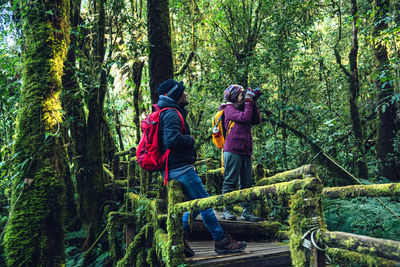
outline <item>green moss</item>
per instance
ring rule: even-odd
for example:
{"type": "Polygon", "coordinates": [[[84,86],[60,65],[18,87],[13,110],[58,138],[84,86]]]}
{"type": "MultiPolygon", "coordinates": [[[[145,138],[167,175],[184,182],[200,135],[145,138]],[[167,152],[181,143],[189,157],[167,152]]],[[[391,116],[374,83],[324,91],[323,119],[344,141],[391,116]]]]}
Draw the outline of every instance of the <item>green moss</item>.
{"type": "Polygon", "coordinates": [[[139,248],[139,251],[136,258],[136,265],[134,266],[145,266],[145,261],[146,263],[145,259],[146,255],[144,248],[139,248]]]}
{"type": "Polygon", "coordinates": [[[168,236],[164,230],[160,229],[157,229],[154,235],[155,248],[157,257],[163,262],[166,263],[168,260],[168,250],[167,246],[168,240],[168,236]]]}
{"type": "Polygon", "coordinates": [[[369,255],[362,254],[343,249],[335,248],[328,248],[326,253],[331,259],[333,263],[338,264],[345,266],[355,266],[359,265],[364,266],[383,267],[396,266],[398,265],[396,261],[384,259],[376,257],[369,255]]]}
{"type": "Polygon", "coordinates": [[[9,266],[40,266],[46,263],[55,266],[60,266],[64,261],[64,247],[63,243],[64,237],[63,222],[65,198],[64,185],[52,168],[47,167],[40,170],[33,176],[31,185],[25,184],[24,187],[12,192],[18,194],[17,198],[13,200],[14,208],[11,214],[4,237],[5,249],[9,266]]]}
{"type": "Polygon", "coordinates": [[[157,255],[154,247],[153,247],[148,250],[147,255],[146,261],[149,266],[151,267],[155,267],[160,266],[160,264],[157,258],[157,255]]]}
{"type": "Polygon", "coordinates": [[[302,180],[296,180],[288,182],[272,185],[254,187],[246,189],[234,191],[227,193],[223,195],[218,195],[203,199],[198,199],[177,204],[173,207],[174,211],[182,213],[187,210],[203,210],[214,206],[218,206],[237,203],[254,200],[266,199],[271,196],[281,195],[286,196],[291,194],[302,188],[306,184],[310,184],[314,187],[320,184],[319,179],[313,179],[310,178],[302,180]]]}
{"type": "Polygon", "coordinates": [[[269,177],[261,179],[257,182],[258,187],[259,186],[268,185],[279,183],[286,182],[296,179],[301,179],[306,178],[311,176],[316,177],[317,172],[318,168],[316,165],[306,165],[295,169],[291,170],[276,174],[276,175],[269,177]]]}
{"type": "MultiPolygon", "coordinates": [[[[150,231],[152,231],[152,227],[150,224],[146,224],[139,232],[135,237],[133,241],[129,246],[125,255],[122,259],[118,261],[117,266],[131,266],[135,263],[136,263],[138,254],[144,246],[146,239],[146,234],[150,231]]],[[[142,261],[144,262],[145,255],[141,254],[142,261]]],[[[138,265],[141,266],[143,265],[138,265]]]]}
{"type": "MultiPolygon", "coordinates": [[[[168,238],[167,245],[168,250],[166,266],[177,266],[184,263],[183,244],[183,231],[182,218],[183,212],[175,212],[173,208],[169,208],[168,212],[167,227],[168,238]]],[[[183,195],[180,183],[176,181],[172,181],[168,183],[168,202],[171,207],[183,200],[183,195]]]]}
{"type": "Polygon", "coordinates": [[[307,262],[311,259],[311,255],[308,255],[307,249],[302,246],[302,237],[307,231],[313,227],[322,228],[323,229],[326,227],[323,221],[321,206],[321,196],[322,188],[319,179],[312,179],[307,183],[303,183],[303,188],[297,191],[290,199],[290,215],[289,219],[290,231],[290,247],[292,262],[293,266],[306,266],[307,262]],[[317,217],[317,221],[313,220],[317,217]]]}
{"type": "Polygon", "coordinates": [[[333,199],[340,198],[342,199],[347,198],[353,198],[363,196],[400,196],[400,183],[388,183],[390,184],[385,184],[363,185],[354,185],[342,187],[326,188],[323,191],[323,197],[333,199]]]}

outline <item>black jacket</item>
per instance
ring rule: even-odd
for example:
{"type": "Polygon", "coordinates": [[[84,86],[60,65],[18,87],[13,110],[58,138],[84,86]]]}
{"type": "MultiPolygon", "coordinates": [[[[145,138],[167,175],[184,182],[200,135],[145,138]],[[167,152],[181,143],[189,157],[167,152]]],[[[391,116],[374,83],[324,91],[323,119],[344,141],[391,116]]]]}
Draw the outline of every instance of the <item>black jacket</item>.
{"type": "MultiPolygon", "coordinates": [[[[169,170],[177,169],[177,168],[193,164],[196,159],[196,151],[194,147],[194,139],[190,134],[190,130],[186,120],[187,110],[180,106],[173,100],[163,96],[161,96],[157,104],[161,109],[168,107],[176,108],[181,114],[184,120],[185,129],[183,133],[181,133],[181,121],[178,114],[173,108],[162,112],[160,116],[159,135],[162,146],[162,153],[163,155],[168,148],[171,149],[168,164],[169,170]]],[[[165,170],[165,163],[163,168],[165,170]]]]}

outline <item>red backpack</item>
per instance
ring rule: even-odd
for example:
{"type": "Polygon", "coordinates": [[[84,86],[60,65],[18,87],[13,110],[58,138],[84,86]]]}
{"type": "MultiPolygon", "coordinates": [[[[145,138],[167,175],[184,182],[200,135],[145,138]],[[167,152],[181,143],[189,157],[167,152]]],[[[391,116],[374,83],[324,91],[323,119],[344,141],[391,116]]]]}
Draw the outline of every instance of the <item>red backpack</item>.
{"type": "Polygon", "coordinates": [[[151,171],[156,171],[161,169],[164,161],[166,162],[165,176],[164,183],[166,186],[168,179],[168,160],[170,149],[167,149],[164,155],[161,155],[161,148],[159,140],[159,119],[161,112],[170,109],[174,109],[178,114],[180,118],[181,122],[181,133],[183,133],[185,127],[183,118],[179,111],[175,108],[169,107],[161,109],[156,105],[152,105],[155,111],[146,116],[146,118],[141,122],[141,126],[142,134],[139,144],[137,148],[136,155],[138,163],[144,170],[151,171]]]}

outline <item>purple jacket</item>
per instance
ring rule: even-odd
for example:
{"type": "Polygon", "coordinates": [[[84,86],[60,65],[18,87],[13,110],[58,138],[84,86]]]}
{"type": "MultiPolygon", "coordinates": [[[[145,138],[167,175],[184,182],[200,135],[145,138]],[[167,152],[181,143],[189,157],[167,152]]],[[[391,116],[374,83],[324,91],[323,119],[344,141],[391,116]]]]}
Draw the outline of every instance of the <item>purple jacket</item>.
{"type": "Polygon", "coordinates": [[[225,126],[228,126],[229,121],[234,121],[235,123],[230,132],[226,137],[224,148],[224,152],[229,152],[240,155],[244,155],[248,156],[252,155],[253,147],[251,132],[251,125],[259,124],[261,121],[259,111],[257,107],[250,102],[245,102],[244,110],[236,109],[232,103],[222,104],[219,110],[225,109],[224,113],[225,115],[225,126]]]}

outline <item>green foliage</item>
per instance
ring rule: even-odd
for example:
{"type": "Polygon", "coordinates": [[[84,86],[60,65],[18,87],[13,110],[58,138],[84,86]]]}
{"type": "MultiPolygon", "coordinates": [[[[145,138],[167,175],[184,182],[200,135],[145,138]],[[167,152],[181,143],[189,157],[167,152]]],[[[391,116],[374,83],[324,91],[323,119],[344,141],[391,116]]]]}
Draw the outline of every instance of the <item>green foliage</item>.
{"type": "MultiPolygon", "coordinates": [[[[382,206],[375,198],[355,198],[350,200],[324,200],[323,204],[324,208],[325,221],[329,230],[334,231],[334,230],[375,237],[400,241],[400,224],[397,218],[385,209],[382,206]]],[[[380,198],[395,214],[400,214],[399,199],[398,197],[388,198],[390,197],[380,198]]]]}

